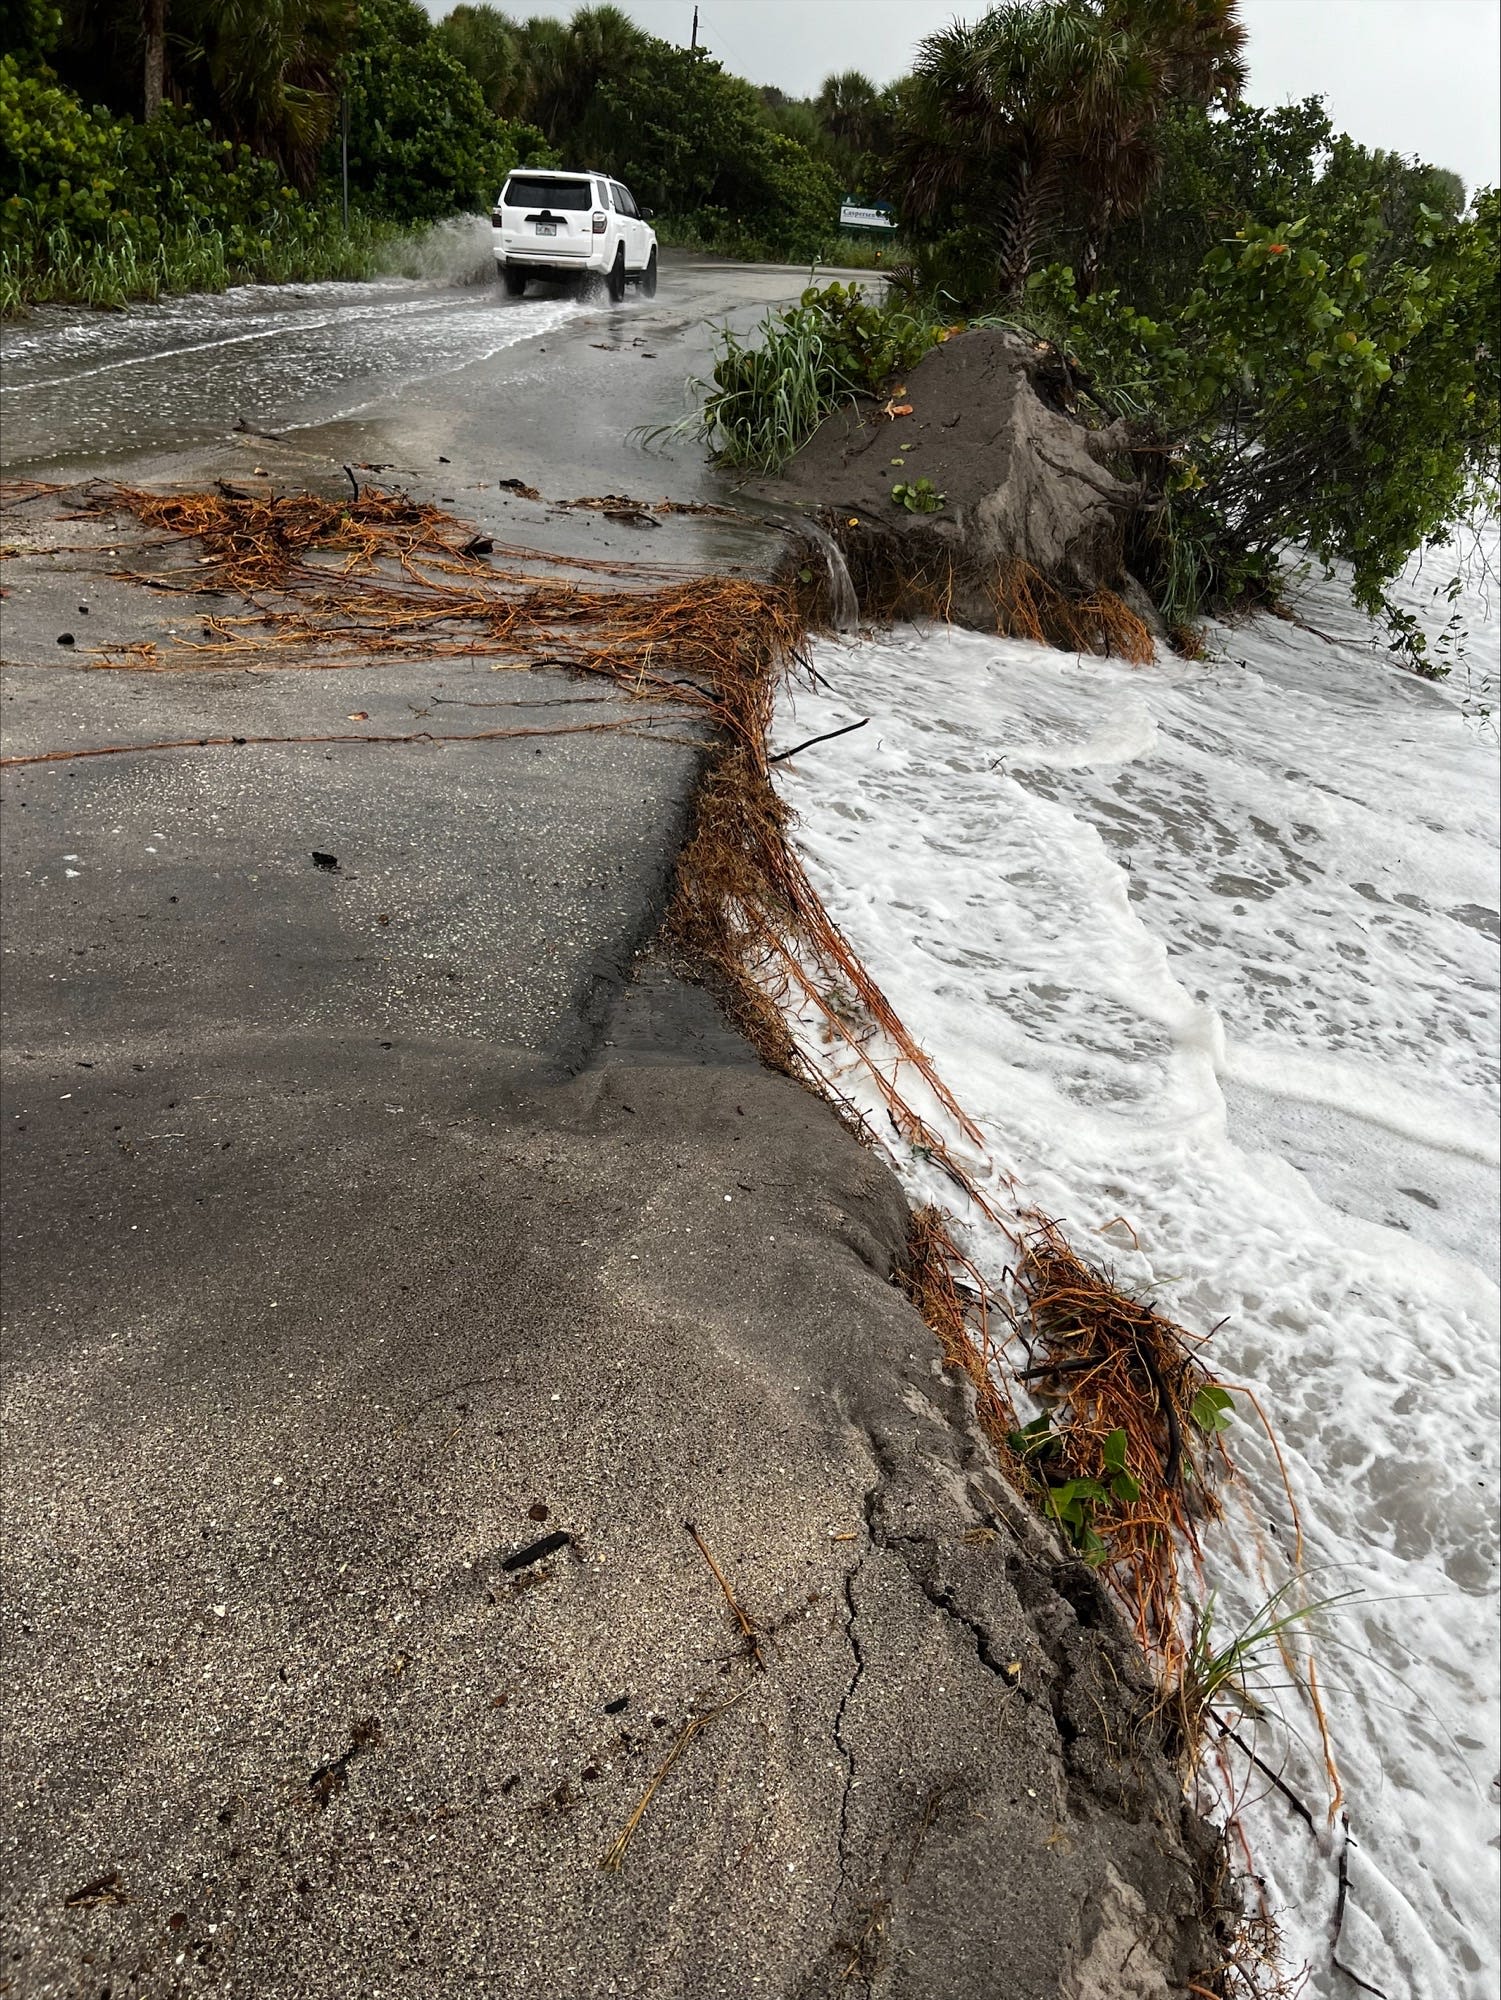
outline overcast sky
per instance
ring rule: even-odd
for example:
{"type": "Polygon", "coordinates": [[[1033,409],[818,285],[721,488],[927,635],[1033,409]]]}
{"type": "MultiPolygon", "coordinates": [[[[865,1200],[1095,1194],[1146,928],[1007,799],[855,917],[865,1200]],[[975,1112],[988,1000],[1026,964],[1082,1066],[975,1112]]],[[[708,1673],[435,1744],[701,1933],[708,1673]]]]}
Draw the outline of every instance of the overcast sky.
{"type": "MultiPolygon", "coordinates": [[[[1323,93],[1336,124],[1364,143],[1412,154],[1459,172],[1469,188],[1501,179],[1501,0],[1241,0],[1241,14],[1249,30],[1250,99],[1264,106],[1323,93]]],[[[907,71],[919,37],[955,17],[974,18],[984,12],[984,0],[955,6],[954,0],[699,0],[700,40],[730,70],[755,82],[775,84],[792,95],[811,95],[830,71],[857,67],[881,84],[907,71]]],[[[689,42],[694,0],[618,0],[642,27],[665,40],[689,42]]],[[[542,13],[568,17],[577,0],[500,0],[501,10],[517,18],[542,13]]],[[[429,14],[441,19],[452,0],[424,0],[429,14]]]]}

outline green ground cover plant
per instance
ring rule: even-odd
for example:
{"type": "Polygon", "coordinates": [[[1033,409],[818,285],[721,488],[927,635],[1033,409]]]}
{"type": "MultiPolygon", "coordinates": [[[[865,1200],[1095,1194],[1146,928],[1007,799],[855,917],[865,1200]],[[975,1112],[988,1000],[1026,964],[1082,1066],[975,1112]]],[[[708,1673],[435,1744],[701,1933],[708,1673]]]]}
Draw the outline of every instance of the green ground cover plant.
{"type": "MultiPolygon", "coordinates": [[[[1495,189],[1467,194],[1454,173],[1356,143],[1336,131],[1317,97],[1269,111],[1242,103],[1244,30],[1234,0],[1006,0],[976,20],[941,30],[918,45],[913,75],[876,99],[851,79],[831,79],[827,112],[862,133],[871,192],[893,202],[912,260],[891,268],[887,309],[911,326],[1011,325],[1051,350],[1067,406],[1085,423],[1116,425],[1115,470],[1140,493],[1126,552],[1183,651],[1195,653],[1202,617],[1277,600],[1291,555],[1347,570],[1360,606],[1385,620],[1393,655],[1412,670],[1440,678],[1463,654],[1453,631],[1430,641],[1388,589],[1417,551],[1446,548],[1501,505],[1501,230],[1495,189]]],[[[850,386],[818,319],[765,322],[755,343],[727,343],[706,391],[704,431],[727,463],[775,470],[850,386]]],[[[811,131],[805,107],[777,110],[787,129],[811,131]]],[[[896,504],[925,512],[918,486],[904,481],[896,504]]]]}
{"type": "Polygon", "coordinates": [[[896,482],[891,489],[892,501],[909,513],[930,513],[940,511],[946,505],[946,496],[936,488],[932,479],[924,477],[911,482],[896,482]]]}
{"type": "Polygon", "coordinates": [[[492,116],[474,79],[448,51],[414,0],[374,0],[279,10],[248,0],[232,7],[173,0],[168,12],[170,71],[180,102],[168,95],[149,118],[133,115],[143,97],[139,54],[124,16],[73,0],[65,11],[32,4],[12,27],[0,66],[0,311],[52,300],[114,306],[172,291],[221,289],[232,283],[368,277],[387,267],[406,233],[449,215],[486,209],[512,164],[549,156],[540,132],[492,116]],[[341,100],[347,113],[351,211],[344,221],[337,118],[341,100]]]}

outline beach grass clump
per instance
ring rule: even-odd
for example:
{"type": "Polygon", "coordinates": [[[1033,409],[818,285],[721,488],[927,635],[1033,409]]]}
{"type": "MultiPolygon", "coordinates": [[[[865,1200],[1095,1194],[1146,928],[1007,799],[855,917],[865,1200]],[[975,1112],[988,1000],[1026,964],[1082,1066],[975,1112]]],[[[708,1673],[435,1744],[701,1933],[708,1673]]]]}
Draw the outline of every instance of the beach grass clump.
{"type": "Polygon", "coordinates": [[[774,474],[783,467],[832,411],[862,395],[873,396],[898,375],[911,369],[940,337],[938,326],[898,305],[872,301],[855,282],[806,288],[797,306],[767,314],[747,342],[723,327],[710,380],[689,384],[700,404],[686,417],[647,436],[659,440],[685,435],[708,443],[718,464],[745,473],[774,474]]]}

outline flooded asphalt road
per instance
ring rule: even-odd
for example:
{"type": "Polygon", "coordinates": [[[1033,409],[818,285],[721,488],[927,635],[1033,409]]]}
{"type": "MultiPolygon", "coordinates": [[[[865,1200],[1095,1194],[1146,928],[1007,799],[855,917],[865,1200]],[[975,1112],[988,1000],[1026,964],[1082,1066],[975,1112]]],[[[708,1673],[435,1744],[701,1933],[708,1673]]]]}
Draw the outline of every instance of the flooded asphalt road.
{"type": "MultiPolygon", "coordinates": [[[[805,271],[728,265],[668,257],[654,301],[629,293],[621,305],[533,286],[524,300],[510,300],[496,283],[401,282],[242,289],[223,296],[171,300],[116,315],[47,309],[5,333],[0,381],[0,466],[8,475],[53,479],[111,476],[146,483],[251,474],[261,466],[280,491],[342,477],[342,465],[379,468],[359,475],[444,500],[489,528],[530,517],[495,481],[516,478],[554,499],[618,491],[641,496],[725,500],[733,497],[694,443],[652,448],[636,433],[671,422],[689,407],[688,379],[709,369],[713,326],[727,322],[744,334],[770,306],[794,301],[809,280],[805,271]]],[[[640,542],[596,523],[588,531],[593,546],[640,542]]],[[[706,554],[722,553],[723,536],[710,535],[706,554]]],[[[693,532],[671,540],[703,545],[693,532]]]]}

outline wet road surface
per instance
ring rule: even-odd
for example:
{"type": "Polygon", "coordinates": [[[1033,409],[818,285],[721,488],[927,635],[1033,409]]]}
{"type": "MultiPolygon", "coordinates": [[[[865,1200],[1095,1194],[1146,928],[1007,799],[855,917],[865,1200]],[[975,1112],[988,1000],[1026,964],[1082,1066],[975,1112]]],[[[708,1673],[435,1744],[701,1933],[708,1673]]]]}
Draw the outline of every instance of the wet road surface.
{"type": "MultiPolygon", "coordinates": [[[[656,1996],[671,2000],[843,1994],[878,1894],[895,2000],[1008,1995],[1115,1990],[1085,1963],[1121,1895],[1191,1940],[1192,1878],[1170,1839],[1180,1795],[1161,1770],[1090,1789],[1133,1665],[1093,1612],[1088,1632],[983,1477],[984,1447],[923,1326],[890,1281],[908,1219],[896,1184],[811,1095],[761,1068],[700,991],[638,956],[663,902],[703,753],[672,731],[459,743],[232,745],[28,764],[4,771],[5,1234],[3,1642],[8,1694],[0,1804],[0,1927],[16,2000],[68,1994],[656,1996]],[[769,1671],[751,1676],[718,1588],[682,1527],[691,1518],[777,1643],[769,1671]],[[1067,1765],[1054,1717],[1062,1630],[1084,1677],[1067,1765]],[[719,1717],[640,1813],[666,1748],[719,1717]],[[620,1874],[599,1866],[634,1814],[642,1822],[620,1874]]],[[[676,416],[718,313],[745,327],[805,275],[667,263],[657,301],[600,306],[418,285],[243,294],[107,318],[50,314],[7,334],[3,443],[11,473],[272,491],[346,491],[345,462],[544,552],[759,563],[776,538],[698,517],[640,531],[503,492],[512,477],[548,496],[724,497],[695,446],[654,457],[629,432],[676,416]]],[[[96,647],[193,633],[195,600],[111,573],[165,558],[126,522],[79,519],[51,496],[5,510],[3,745],[10,756],[178,738],[446,730],[628,713],[618,694],[541,664],[372,658],[333,672],[98,672],[96,647]]]]}
{"type": "MultiPolygon", "coordinates": [[[[582,298],[558,289],[511,301],[495,283],[458,286],[404,281],[242,290],[103,315],[50,309],[6,332],[0,404],[0,466],[10,475],[62,479],[97,475],[185,482],[206,471],[246,477],[262,466],[280,489],[319,482],[346,463],[381,468],[367,476],[452,502],[488,525],[516,516],[517,504],[493,483],[516,478],[555,499],[611,491],[689,499],[731,497],[695,443],[650,449],[637,433],[672,422],[688,408],[688,378],[709,372],[713,326],[727,322],[743,333],[771,306],[794,301],[808,281],[806,272],[668,258],[655,300],[582,298]]],[[[596,526],[596,546],[623,540],[596,526]]]]}
{"type": "MultiPolygon", "coordinates": [[[[257,748],[52,764],[12,772],[10,907],[19,943],[8,963],[21,1016],[33,1000],[70,1034],[168,1032],[189,991],[196,1024],[233,1018],[250,991],[280,1010],[465,1036],[571,1068],[581,1059],[661,903],[701,756],[680,718],[652,718],[631,707],[633,731],[481,744],[257,748]],[[171,940],[146,952],[112,914],[146,900],[168,926],[171,940]],[[57,985],[76,930],[100,979],[57,985]],[[343,857],[338,884],[312,874],[313,850],[343,857]]],[[[685,379],[708,360],[712,310],[749,322],[802,285],[800,273],[667,265],[657,301],[507,300],[500,287],[334,286],[168,302],[135,315],[43,315],[8,336],[4,433],[10,473],[57,479],[109,473],[138,484],[347,492],[346,462],[361,480],[402,487],[537,551],[701,567],[762,564],[781,544],[761,523],[692,516],[636,528],[546,502],[610,492],[732,499],[691,443],[664,457],[629,436],[682,410],[685,379]],[[546,496],[525,500],[498,486],[509,477],[546,496]]],[[[205,736],[319,736],[350,731],[352,713],[373,733],[625,719],[620,700],[541,664],[496,674],[486,658],[366,663],[332,673],[90,673],[98,648],[197,636],[192,602],[118,579],[120,565],[193,564],[191,551],[133,555],[140,531],[118,524],[44,522],[45,506],[11,514],[5,538],[69,544],[9,565],[1,708],[8,755],[205,736]]]]}

